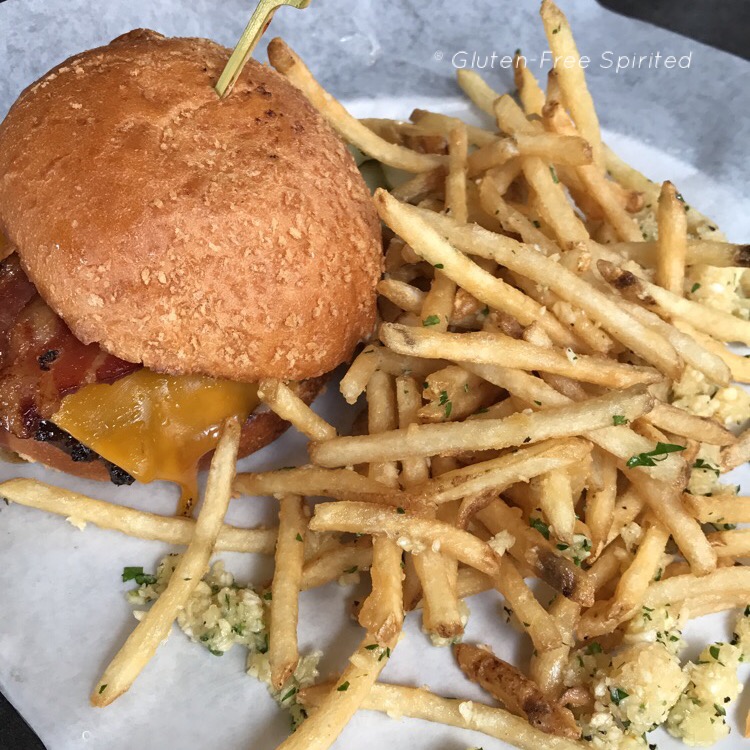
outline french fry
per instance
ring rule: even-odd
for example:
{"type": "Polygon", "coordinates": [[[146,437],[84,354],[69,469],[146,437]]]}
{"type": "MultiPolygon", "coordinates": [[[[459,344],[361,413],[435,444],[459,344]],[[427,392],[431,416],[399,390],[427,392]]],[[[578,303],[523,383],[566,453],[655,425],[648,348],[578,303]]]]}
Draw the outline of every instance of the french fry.
{"type": "Polygon", "coordinates": [[[612,457],[597,451],[594,455],[594,463],[598,478],[598,488],[590,488],[586,498],[585,520],[591,532],[591,539],[592,547],[591,558],[597,559],[606,545],[612,524],[617,492],[617,466],[612,457]]]}
{"type": "MultiPolygon", "coordinates": [[[[682,355],[686,362],[704,373],[707,377],[718,385],[728,385],[730,379],[743,383],[750,383],[750,359],[731,351],[721,342],[702,332],[698,331],[684,321],[674,320],[673,327],[704,350],[708,352],[725,365],[724,370],[725,374],[724,378],[713,376],[687,359],[686,355],[682,355]]],[[[652,314],[642,308],[640,308],[644,313],[652,314]]]]}
{"type": "Polygon", "coordinates": [[[690,573],[676,576],[651,583],[646,593],[643,604],[652,608],[662,606],[668,603],[675,607],[679,602],[710,600],[720,598],[724,600],[730,599],[735,602],[734,607],[746,604],[750,582],[750,566],[720,567],[703,577],[690,573]]]}
{"type": "Polygon", "coordinates": [[[650,583],[655,577],[660,565],[670,535],[668,531],[656,522],[648,527],[631,564],[623,573],[619,580],[613,597],[600,612],[589,611],[582,616],[577,631],[579,638],[586,639],[610,633],[619,625],[631,617],[641,606],[650,583]]]}
{"type": "MultiPolygon", "coordinates": [[[[680,357],[688,364],[706,375],[710,381],[720,385],[728,385],[731,378],[737,379],[734,375],[734,370],[730,371],[729,363],[727,359],[728,351],[724,345],[718,342],[712,348],[706,345],[709,337],[696,331],[680,321],[667,322],[654,313],[632,302],[619,298],[618,303],[626,312],[646,326],[661,335],[669,342],[680,357]]],[[[746,359],[731,355],[746,363],[746,359]]],[[[750,378],[750,367],[747,371],[750,378]]]]}
{"type": "Polygon", "coordinates": [[[385,646],[379,646],[370,635],[367,635],[349,660],[349,664],[336,682],[327,689],[306,720],[279,746],[277,750],[327,750],[333,743],[357,710],[361,707],[388,661],[390,654],[396,643],[395,639],[385,646]]]}
{"type": "Polygon", "coordinates": [[[344,499],[354,496],[380,496],[388,491],[388,486],[382,483],[364,476],[348,469],[343,469],[331,471],[312,466],[292,467],[274,471],[238,474],[234,482],[233,490],[241,495],[256,496],[279,496],[287,494],[303,494],[344,499]]]}
{"type": "Polygon", "coordinates": [[[458,69],[456,73],[458,85],[472,102],[481,110],[490,115],[493,115],[493,102],[498,98],[499,94],[492,89],[481,77],[478,73],[470,69],[458,69]]]}
{"type": "Polygon", "coordinates": [[[316,506],[314,515],[310,523],[310,529],[318,531],[339,531],[387,537],[401,543],[402,548],[418,554],[421,547],[429,547],[446,554],[491,576],[497,575],[499,558],[489,545],[467,532],[435,519],[421,518],[388,508],[377,507],[371,504],[341,501],[336,503],[328,503],[316,506]]]}
{"type": "Polygon", "coordinates": [[[445,163],[446,157],[440,155],[419,153],[405,147],[390,143],[377,135],[358,120],[349,114],[343,106],[321,87],[301,60],[280,38],[273,38],[269,44],[268,53],[271,65],[294,84],[342,137],[361,151],[376,160],[395,168],[414,173],[424,172],[445,163]]]}
{"type": "Polygon", "coordinates": [[[750,529],[744,528],[743,529],[727,530],[707,534],[707,538],[715,550],[720,561],[728,558],[733,560],[739,558],[750,557],[750,529]]]}
{"type": "Polygon", "coordinates": [[[556,701],[547,699],[538,686],[515,667],[497,657],[488,650],[467,644],[459,644],[453,648],[459,666],[469,679],[479,684],[513,714],[525,717],[530,725],[546,733],[577,740],[581,735],[581,730],[570,710],[559,705],[556,701]]]}
{"type": "Polygon", "coordinates": [[[642,386],[635,386],[627,390],[593,398],[582,404],[575,404],[532,414],[518,414],[503,420],[488,420],[415,426],[404,430],[394,430],[384,434],[350,437],[341,437],[322,443],[311,443],[309,450],[312,462],[325,467],[347,466],[367,461],[399,460],[413,456],[428,456],[438,454],[454,455],[463,451],[479,451],[537,442],[550,438],[578,435],[612,424],[614,414],[630,421],[648,412],[653,404],[652,398],[642,386]]]}
{"type": "MultiPolygon", "coordinates": [[[[748,245],[728,243],[723,241],[689,238],[686,242],[685,264],[689,266],[702,264],[718,267],[748,267],[750,263],[750,249],[748,245]]],[[[656,268],[659,249],[658,241],[639,241],[637,242],[621,242],[609,244],[609,249],[637,263],[644,268],[656,268]]],[[[684,214],[684,204],[680,203],[680,207],[684,214]]]]}
{"type": "MultiPolygon", "coordinates": [[[[191,541],[196,525],[193,519],[175,516],[163,516],[106,502],[30,479],[12,479],[0,484],[0,496],[12,502],[85,523],[91,523],[101,528],[114,530],[137,538],[160,541],[174,546],[187,546],[191,541]]],[[[214,547],[218,551],[242,552],[272,555],[276,544],[277,528],[240,528],[223,524],[214,547]]]]}
{"type": "Polygon", "coordinates": [[[530,485],[533,495],[537,501],[541,510],[556,538],[568,544],[572,544],[576,518],[572,488],[569,474],[564,470],[556,470],[544,474],[532,480],[530,485]]]}
{"type": "Polygon", "coordinates": [[[642,474],[627,470],[632,482],[647,504],[653,514],[663,526],[669,530],[682,554],[690,564],[692,572],[699,576],[708,574],[716,568],[717,556],[697,521],[690,515],[682,503],[680,486],[672,488],[642,474]]]}
{"type": "Polygon", "coordinates": [[[514,82],[518,91],[519,97],[526,115],[534,115],[541,116],[542,110],[545,103],[545,95],[533,73],[529,70],[524,57],[517,53],[514,57],[513,63],[514,71],[514,82]]]}
{"type": "Polygon", "coordinates": [[[750,430],[745,430],[739,437],[736,443],[722,450],[720,456],[720,468],[723,474],[750,461],[750,430]]]}
{"type": "Polygon", "coordinates": [[[107,706],[127,691],[167,637],[177,615],[205,574],[229,505],[240,437],[240,421],[235,418],[224,422],[212,461],[205,492],[204,502],[187,549],[181,558],[165,590],[141,620],[97,682],[90,703],[97,708],[107,706]]]}
{"type": "Polygon", "coordinates": [[[750,498],[730,494],[725,497],[717,496],[709,497],[692,495],[686,492],[683,496],[683,501],[687,509],[696,520],[701,523],[729,524],[750,523],[750,498]]]}
{"type": "Polygon", "coordinates": [[[583,136],[591,145],[594,155],[594,160],[601,171],[603,162],[601,137],[598,119],[591,96],[586,85],[584,69],[580,64],[580,57],[567,19],[552,0],[542,0],[541,15],[550,49],[556,61],[566,61],[564,64],[556,62],[555,69],[565,105],[570,112],[577,127],[583,136]],[[567,61],[573,61],[570,66],[567,61]]]}
{"type": "Polygon", "coordinates": [[[337,436],[335,428],[314,412],[290,387],[280,380],[270,378],[261,380],[258,387],[258,398],[281,418],[289,422],[301,432],[311,439],[316,440],[326,440],[337,436]]]}
{"type": "MultiPolygon", "coordinates": [[[[373,539],[373,554],[370,572],[372,588],[359,613],[359,623],[382,644],[390,643],[403,625],[402,550],[393,540],[387,537],[379,536],[373,539]]],[[[367,386],[368,412],[368,427],[370,434],[377,434],[396,427],[398,423],[397,405],[392,376],[377,370],[372,376],[367,386]]],[[[396,464],[391,461],[369,462],[369,477],[394,488],[398,487],[398,472],[396,464]]]]}
{"type": "Polygon", "coordinates": [[[508,549],[508,553],[519,563],[529,566],[533,573],[565,596],[584,606],[592,606],[594,599],[594,591],[586,572],[558,553],[543,535],[523,521],[517,509],[512,509],[501,500],[497,499],[477,514],[479,519],[491,533],[506,531],[513,537],[513,543],[508,549]]]}
{"type": "MultiPolygon", "coordinates": [[[[596,165],[576,165],[575,173],[588,199],[593,199],[619,238],[626,241],[636,241],[642,238],[641,232],[621,201],[615,183],[606,179],[602,171],[600,158],[596,158],[596,165]]],[[[543,111],[544,121],[548,128],[561,135],[573,136],[580,131],[575,128],[560,102],[556,101],[548,101],[543,111]]]]}
{"type": "MultiPolygon", "coordinates": [[[[421,256],[434,265],[441,265],[443,273],[478,299],[492,307],[507,312],[525,325],[529,325],[537,319],[557,345],[574,346],[576,341],[570,334],[551,314],[545,313],[542,307],[521,292],[485,271],[470,259],[453,248],[417,216],[407,216],[404,212],[407,206],[398,202],[384,191],[377,191],[375,195],[376,204],[383,220],[403,237],[421,256]]],[[[422,319],[423,325],[430,325],[440,321],[422,319]]]]}
{"type": "Polygon", "coordinates": [[[431,225],[453,244],[464,252],[492,259],[512,270],[547,286],[561,298],[587,312],[590,318],[598,323],[614,337],[673,380],[680,377],[682,364],[674,349],[664,337],[649,329],[624,311],[614,302],[590,284],[565,268],[542,254],[511,239],[497,235],[477,227],[462,227],[446,217],[397,203],[402,213],[415,214],[431,225]]]}
{"type": "Polygon", "coordinates": [[[727,313],[675,295],[668,291],[637,277],[633,274],[601,259],[597,265],[601,276],[629,300],[637,302],[658,313],[683,320],[698,330],[727,342],[738,341],[750,345],[750,323],[727,313]]]}
{"type": "Polygon", "coordinates": [[[661,375],[654,370],[627,365],[599,358],[576,354],[570,349],[564,353],[548,348],[540,347],[499,334],[479,332],[459,333],[441,333],[429,328],[414,328],[397,324],[384,323],[380,329],[380,340],[390,349],[400,354],[425,358],[448,358],[455,361],[484,364],[491,364],[529,371],[542,371],[566,376],[575,380],[594,383],[611,388],[624,388],[640,383],[653,383],[661,380],[661,375]]]}
{"type": "Polygon", "coordinates": [[[667,181],[662,186],[658,206],[658,229],[656,274],[655,281],[676,296],[683,296],[683,290],[687,249],[687,221],[683,202],[679,199],[677,191],[671,182],[667,181]]]}
{"type": "MultiPolygon", "coordinates": [[[[582,750],[582,744],[574,740],[547,734],[530,726],[525,720],[502,709],[474,701],[440,697],[425,689],[376,683],[362,703],[362,708],[381,712],[394,716],[405,716],[476,731],[508,743],[522,750],[582,750]]],[[[300,691],[300,698],[305,705],[315,706],[330,688],[314,686],[300,691]]]]}
{"type": "Polygon", "coordinates": [[[338,543],[333,549],[326,550],[305,563],[300,586],[300,590],[308,590],[322,586],[343,576],[369,570],[372,563],[372,547],[369,539],[360,539],[351,544],[338,543]]]}
{"type": "Polygon", "coordinates": [[[299,659],[297,636],[298,600],[302,581],[304,558],[304,542],[307,526],[306,509],[302,498],[294,494],[281,497],[279,515],[279,530],[275,558],[275,568],[271,589],[272,596],[269,623],[269,643],[268,654],[272,683],[277,690],[283,686],[296,669],[299,659]]]}
{"type": "Polygon", "coordinates": [[[577,603],[563,596],[557,596],[549,608],[549,613],[554,618],[561,635],[561,643],[555,648],[545,652],[533,654],[530,664],[530,674],[532,679],[546,698],[557,701],[562,690],[563,684],[564,671],[575,636],[575,630],[580,616],[581,606],[577,603]]]}
{"type": "MultiPolygon", "coordinates": [[[[420,582],[424,604],[423,611],[423,629],[445,639],[455,638],[463,632],[463,624],[458,604],[456,589],[450,577],[445,558],[439,552],[435,552],[430,548],[426,548],[419,554],[409,555],[414,567],[414,571],[420,582]]],[[[415,423],[421,406],[421,395],[415,379],[408,377],[398,378],[396,388],[400,428],[407,428],[409,424],[415,423]]],[[[429,467],[426,459],[420,458],[403,460],[401,480],[405,488],[424,483],[429,477],[429,467]]]]}
{"type": "Polygon", "coordinates": [[[730,446],[737,442],[737,437],[712,418],[699,417],[685,410],[663,402],[657,402],[654,407],[645,418],[649,422],[655,426],[674,434],[711,445],[730,446]]]}
{"type": "Polygon", "coordinates": [[[421,109],[414,109],[410,116],[410,120],[426,131],[439,133],[447,136],[457,125],[466,128],[467,136],[470,145],[481,147],[498,139],[497,134],[483,128],[468,124],[457,118],[421,109]]]}

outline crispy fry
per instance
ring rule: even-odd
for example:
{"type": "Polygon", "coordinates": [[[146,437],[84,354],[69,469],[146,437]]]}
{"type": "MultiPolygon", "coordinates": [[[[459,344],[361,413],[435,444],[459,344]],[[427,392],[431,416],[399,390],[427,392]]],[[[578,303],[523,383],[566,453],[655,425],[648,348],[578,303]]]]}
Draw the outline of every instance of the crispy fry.
{"type": "Polygon", "coordinates": [[[350,658],[347,666],[336,682],[327,687],[307,719],[279,746],[277,750],[327,750],[333,743],[357,710],[361,707],[388,661],[391,651],[396,645],[395,639],[386,646],[378,646],[371,636],[367,635],[350,658]]]}
{"type": "Polygon", "coordinates": [[[240,437],[240,421],[235,418],[225,422],[212,460],[203,505],[188,547],[177,566],[165,590],[141,620],[97,682],[91,697],[91,704],[96,707],[106,707],[127,691],[167,637],[179,610],[185,603],[206,572],[229,505],[240,437]]]}
{"type": "Polygon", "coordinates": [[[338,579],[345,575],[352,575],[359,572],[369,570],[372,563],[372,547],[369,539],[364,538],[356,540],[353,544],[344,544],[340,543],[305,562],[300,589],[305,590],[316,588],[338,579]]]}
{"type": "MultiPolygon", "coordinates": [[[[30,479],[19,478],[0,483],[0,496],[11,502],[35,508],[84,523],[91,523],[101,528],[114,530],[137,538],[161,541],[176,546],[187,546],[191,541],[196,525],[193,519],[175,516],[162,516],[106,502],[30,479]]],[[[223,524],[215,545],[216,551],[244,552],[271,555],[275,549],[277,528],[259,528],[245,529],[223,524]]]]}
{"type": "MultiPolygon", "coordinates": [[[[526,326],[537,320],[543,325],[552,339],[558,344],[564,346],[575,346],[575,340],[563,326],[550,314],[545,313],[542,307],[521,292],[493,276],[446,242],[419,217],[405,213],[406,205],[399,202],[380,189],[375,195],[376,203],[383,219],[421,255],[432,264],[442,265],[443,273],[478,299],[492,307],[507,312],[526,326]]],[[[423,325],[431,325],[434,321],[422,319],[423,325]]]]}
{"type": "Polygon", "coordinates": [[[459,644],[453,648],[458,664],[469,679],[479,684],[512,713],[526,718],[530,725],[546,733],[576,739],[581,736],[581,731],[572,713],[553,700],[548,700],[536,684],[524,675],[517,668],[498,658],[488,650],[467,644],[459,644]]]}
{"type": "Polygon", "coordinates": [[[738,341],[750,345],[750,322],[741,319],[730,314],[675,295],[606,261],[600,260],[597,265],[601,276],[629,300],[637,302],[662,315],[682,319],[695,328],[726,342],[738,341]]]}
{"type": "Polygon", "coordinates": [[[281,688],[296,669],[299,658],[297,638],[298,600],[303,574],[304,552],[304,540],[307,528],[307,518],[304,501],[300,496],[288,495],[280,498],[279,529],[275,558],[275,570],[271,589],[272,597],[269,624],[269,645],[268,654],[272,683],[277,690],[281,688]]]}
{"type": "Polygon", "coordinates": [[[685,506],[695,519],[701,523],[727,524],[750,523],[750,498],[731,494],[724,497],[718,496],[709,497],[692,495],[686,492],[682,497],[685,506]]]}
{"type": "Polygon", "coordinates": [[[744,464],[750,461],[750,430],[746,430],[739,437],[735,444],[722,450],[720,456],[720,468],[723,473],[727,472],[744,464]]]}
{"type": "Polygon", "coordinates": [[[477,227],[462,227],[446,217],[399,204],[405,212],[417,214],[436,229],[452,243],[465,252],[490,258],[512,270],[547,286],[561,298],[586,311],[591,319],[598,322],[614,337],[673,379],[678,378],[681,372],[682,364],[673,348],[664,337],[652,331],[621,309],[617,304],[584,280],[544,255],[509,238],[497,235],[477,227]]]}
{"type": "Polygon", "coordinates": [[[493,114],[493,104],[495,100],[499,95],[483,80],[479,74],[470,69],[458,69],[456,73],[458,84],[470,100],[481,110],[491,115],[493,114]]]}
{"type": "MultiPolygon", "coordinates": [[[[532,727],[523,719],[501,709],[473,701],[443,698],[425,689],[378,683],[372,686],[370,693],[361,704],[363,708],[397,716],[406,716],[477,731],[513,745],[521,750],[583,750],[580,742],[547,734],[532,727]]],[[[305,705],[315,706],[329,688],[325,685],[300,690],[300,698],[305,705]]]]}
{"type": "Polygon", "coordinates": [[[313,462],[324,467],[348,466],[365,461],[399,460],[413,456],[426,456],[438,454],[454,455],[467,450],[485,450],[536,442],[550,438],[577,435],[611,425],[614,414],[630,421],[648,412],[654,401],[641,385],[626,390],[592,398],[587,402],[548,410],[533,414],[518,414],[503,420],[488,420],[415,426],[404,430],[395,430],[384,434],[352,437],[341,437],[322,443],[312,443],[309,450],[313,462]]]}
{"type": "Polygon", "coordinates": [[[575,380],[594,383],[611,388],[623,388],[640,383],[653,383],[661,380],[661,375],[653,369],[640,368],[594,357],[576,354],[570,349],[563,353],[551,349],[540,347],[499,334],[474,332],[456,334],[438,332],[430,328],[414,328],[397,324],[384,323],[381,327],[379,336],[386,346],[397,353],[426,358],[439,358],[444,357],[461,362],[492,364],[530,371],[541,371],[563,375],[575,380]]]}
{"type": "Polygon", "coordinates": [[[683,296],[683,289],[687,248],[687,223],[683,200],[679,200],[677,191],[670,181],[665,181],[662,187],[658,205],[658,230],[656,274],[656,282],[674,295],[683,296]]]}
{"type": "Polygon", "coordinates": [[[545,103],[545,95],[533,73],[529,70],[524,56],[516,53],[513,60],[514,74],[514,81],[524,110],[527,115],[536,115],[541,116],[542,110],[545,103]]]}
{"type": "Polygon", "coordinates": [[[552,55],[556,58],[555,69],[565,105],[570,112],[578,129],[590,144],[594,153],[594,160],[601,171],[602,167],[602,145],[598,119],[591,96],[586,85],[584,69],[580,64],[580,57],[567,19],[552,0],[543,0],[541,8],[541,16],[552,55]],[[575,64],[568,64],[569,59],[575,64]],[[556,61],[566,61],[564,64],[556,61]]]}
{"type": "Polygon", "coordinates": [[[418,554],[421,547],[433,547],[491,576],[497,575],[499,557],[490,546],[468,533],[443,522],[432,519],[421,518],[389,508],[380,508],[366,503],[336,502],[316,506],[310,529],[318,531],[343,531],[351,533],[369,534],[375,536],[384,535],[400,544],[401,548],[418,554]]]}
{"type": "Polygon", "coordinates": [[[289,422],[301,432],[311,439],[316,440],[326,440],[337,436],[335,428],[318,415],[285,383],[276,379],[262,379],[259,384],[257,397],[283,419],[289,422]]]}
{"type": "MultiPolygon", "coordinates": [[[[743,244],[735,244],[716,240],[698,239],[690,239],[686,241],[685,265],[689,266],[703,264],[718,267],[748,267],[750,263],[750,246],[743,244]]],[[[657,241],[639,241],[637,242],[621,242],[609,244],[609,249],[637,263],[644,268],[656,268],[659,249],[657,241]]],[[[684,214],[684,204],[680,203],[680,207],[684,214]]]]}
{"type": "Polygon", "coordinates": [[[345,108],[321,87],[301,60],[281,39],[275,38],[269,43],[268,50],[269,60],[274,68],[289,79],[310,101],[344,139],[358,148],[364,153],[385,164],[409,172],[425,172],[446,162],[446,156],[419,153],[399,145],[392,144],[380,137],[347,112],[345,108]]]}

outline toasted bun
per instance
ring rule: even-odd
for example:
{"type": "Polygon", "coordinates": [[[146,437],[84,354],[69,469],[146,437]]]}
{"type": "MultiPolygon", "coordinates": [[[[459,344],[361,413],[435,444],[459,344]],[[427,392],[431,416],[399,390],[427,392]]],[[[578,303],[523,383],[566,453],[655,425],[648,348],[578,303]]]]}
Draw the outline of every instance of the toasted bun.
{"type": "MultiPolygon", "coordinates": [[[[58,471],[88,479],[109,481],[109,474],[102,461],[82,462],[75,462],[64,452],[53,445],[31,439],[21,439],[0,427],[0,448],[6,448],[30,462],[38,462],[58,471]]],[[[240,439],[239,457],[247,456],[271,443],[287,430],[290,424],[279,417],[272,411],[258,409],[249,416],[243,426],[240,439]]],[[[328,378],[324,376],[299,383],[298,395],[309,405],[321,391],[328,378]]],[[[212,454],[206,454],[200,462],[200,468],[207,469],[212,454]]]]}
{"type": "Polygon", "coordinates": [[[192,373],[250,382],[266,376],[300,380],[325,374],[348,358],[356,344],[372,331],[375,314],[375,288],[382,265],[379,222],[368,191],[346,147],[296,88],[270,68],[250,60],[232,94],[221,101],[212,89],[229,55],[226,49],[208,40],[169,38],[140,29],[66,61],[23,92],[0,127],[0,224],[18,250],[23,266],[45,300],[84,343],[97,343],[113,355],[170,374],[192,373]]]}

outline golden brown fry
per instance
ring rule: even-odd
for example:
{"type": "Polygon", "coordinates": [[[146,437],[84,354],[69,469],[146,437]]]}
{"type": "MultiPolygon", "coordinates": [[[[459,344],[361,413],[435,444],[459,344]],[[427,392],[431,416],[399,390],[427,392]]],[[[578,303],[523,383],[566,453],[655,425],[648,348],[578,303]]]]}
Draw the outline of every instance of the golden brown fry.
{"type": "MultiPolygon", "coordinates": [[[[732,352],[721,342],[704,333],[697,330],[684,321],[676,319],[673,323],[674,328],[684,334],[698,346],[725,364],[723,378],[710,375],[707,371],[694,364],[683,354],[685,361],[703,372],[714,382],[718,385],[728,385],[730,379],[743,383],[750,383],[750,359],[732,352]]],[[[649,313],[641,308],[644,313],[649,313]]]]}
{"type": "Polygon", "coordinates": [[[640,383],[655,383],[662,379],[659,373],[649,368],[639,368],[600,358],[577,354],[569,349],[564,352],[537,346],[496,333],[473,332],[463,333],[441,333],[429,328],[414,328],[397,324],[384,323],[380,329],[380,338],[388,348],[401,354],[425,358],[438,358],[445,357],[458,362],[489,364],[530,371],[540,371],[562,375],[579,381],[595,383],[611,388],[623,388],[640,383]]]}
{"type": "MultiPolygon", "coordinates": [[[[703,264],[718,267],[748,267],[750,263],[750,246],[743,244],[735,244],[722,241],[687,238],[686,247],[685,265],[689,266],[703,264]]],[[[644,268],[656,268],[658,256],[658,243],[654,241],[639,241],[637,242],[619,242],[608,245],[609,249],[637,263],[644,268]]],[[[684,204],[680,204],[684,214],[684,204]]]]}
{"type": "Polygon", "coordinates": [[[514,81],[524,110],[527,115],[534,115],[541,116],[542,110],[545,103],[545,95],[533,73],[529,70],[524,56],[516,53],[513,63],[514,69],[514,81]]]}
{"type": "Polygon", "coordinates": [[[91,704],[96,707],[106,707],[127,691],[160,646],[167,638],[177,615],[205,574],[229,505],[240,437],[240,420],[233,418],[222,425],[219,441],[212,459],[203,504],[189,545],[179,562],[165,590],[140,621],[104,672],[91,696],[91,704]]]}
{"type": "Polygon", "coordinates": [[[585,571],[560,555],[542,535],[522,519],[518,509],[512,509],[501,500],[495,500],[477,514],[480,521],[494,534],[507,530],[513,538],[513,543],[508,549],[508,553],[516,560],[529,566],[536,575],[565,596],[584,606],[592,606],[594,599],[594,590],[585,571]]]}
{"type": "Polygon", "coordinates": [[[750,498],[731,494],[724,496],[698,496],[687,493],[683,495],[684,505],[695,519],[701,523],[727,524],[750,523],[750,498]]]}
{"type": "Polygon", "coordinates": [[[682,486],[671,487],[642,474],[628,470],[628,475],[639,493],[646,502],[651,511],[661,524],[669,530],[682,554],[690,564],[692,572],[698,575],[706,575],[716,568],[717,557],[700,526],[688,512],[682,502],[682,486]]]}
{"type": "Polygon", "coordinates": [[[396,639],[384,646],[379,646],[368,633],[349,660],[347,666],[336,682],[328,686],[317,701],[315,710],[310,712],[309,717],[279,746],[277,750],[327,750],[333,743],[357,710],[361,707],[375,684],[380,673],[388,662],[391,651],[396,646],[396,639]]]}
{"type": "Polygon", "coordinates": [[[385,164],[409,172],[423,172],[445,163],[446,157],[439,155],[419,153],[399,145],[392,144],[380,137],[347,112],[343,106],[322,88],[302,61],[280,38],[273,38],[268,47],[269,60],[273,67],[290,80],[308,99],[311,103],[343,138],[369,156],[385,164]]]}
{"type": "Polygon", "coordinates": [[[610,633],[623,622],[629,619],[641,607],[649,585],[654,579],[660,567],[667,543],[670,537],[669,532],[656,522],[647,529],[632,563],[623,573],[619,580],[613,597],[602,610],[595,612],[593,609],[583,615],[577,629],[579,639],[586,639],[610,633]]]}
{"type": "MultiPolygon", "coordinates": [[[[479,702],[444,698],[434,694],[425,689],[378,683],[373,685],[369,694],[362,703],[362,707],[395,716],[405,716],[476,731],[508,743],[522,750],[583,750],[580,742],[547,734],[532,727],[523,719],[497,707],[491,707],[479,702]]],[[[327,693],[330,687],[323,685],[300,690],[300,699],[307,706],[317,706],[321,696],[327,693]]],[[[282,750],[290,750],[284,745],[282,750]]]]}
{"type": "Polygon", "coordinates": [[[314,412],[290,387],[280,380],[268,378],[260,381],[258,388],[258,398],[281,418],[289,422],[301,432],[311,439],[316,440],[326,440],[337,436],[335,428],[314,412]]]}
{"type": "Polygon", "coordinates": [[[372,547],[369,539],[364,538],[356,540],[353,544],[345,544],[339,543],[331,549],[326,549],[316,556],[305,562],[300,589],[305,590],[316,588],[341,578],[343,576],[369,570],[372,563],[372,547]]]}
{"type": "Polygon", "coordinates": [[[311,444],[309,451],[314,463],[326,467],[354,465],[366,461],[399,460],[413,456],[428,456],[438,454],[455,455],[464,451],[478,451],[532,443],[551,438],[578,435],[611,425],[615,414],[630,421],[648,412],[654,401],[643,386],[635,386],[624,391],[614,391],[586,402],[530,414],[518,414],[503,420],[487,420],[414,426],[406,430],[395,430],[384,434],[337,438],[331,441],[311,444]]]}
{"type": "Polygon", "coordinates": [[[413,109],[409,119],[425,131],[439,133],[447,137],[451,130],[458,126],[466,128],[469,144],[481,147],[498,139],[497,134],[483,128],[468,124],[458,118],[421,109],[413,109]]]}
{"type": "Polygon", "coordinates": [[[280,498],[279,529],[275,558],[275,569],[271,587],[272,596],[269,623],[269,643],[268,654],[272,685],[278,690],[283,686],[296,669],[299,659],[297,634],[298,602],[303,573],[305,539],[308,518],[303,498],[295,495],[288,495],[280,498]]]}
{"type": "MultiPolygon", "coordinates": [[[[195,521],[189,518],[174,516],[163,516],[99,500],[34,480],[17,478],[0,483],[0,496],[18,504],[38,509],[80,522],[93,524],[101,528],[110,529],[138,538],[161,541],[176,546],[187,546],[192,538],[195,528],[195,521]]],[[[275,549],[277,528],[240,528],[223,524],[215,546],[216,551],[244,552],[271,555],[275,549]]]]}
{"type": "Polygon", "coordinates": [[[384,508],[365,503],[347,502],[319,504],[310,523],[311,530],[324,531],[341,531],[387,537],[396,541],[402,549],[418,554],[421,548],[429,547],[446,554],[491,576],[497,575],[500,558],[490,546],[469,533],[437,520],[418,517],[389,508],[384,508]]]}
{"type": "Polygon", "coordinates": [[[679,195],[671,182],[667,181],[662,186],[658,206],[658,229],[656,274],[655,279],[658,284],[677,296],[683,296],[683,290],[687,249],[687,222],[684,201],[679,200],[679,195]]]}
{"type": "Polygon", "coordinates": [[[590,284],[551,259],[536,251],[509,238],[497,235],[477,227],[462,227],[448,218],[399,203],[404,212],[418,214],[425,223],[429,223],[453,244],[465,252],[490,258],[512,270],[547,286],[561,298],[586,311],[590,318],[598,323],[614,337],[673,379],[680,378],[682,364],[673,348],[663,336],[652,331],[624,311],[614,302],[590,284]]]}
{"type": "Polygon", "coordinates": [[[612,457],[597,450],[594,454],[594,465],[598,483],[598,488],[589,488],[586,500],[585,520],[591,532],[592,549],[590,561],[597,559],[608,542],[608,538],[613,521],[617,491],[617,468],[616,463],[612,457]]]}
{"type": "Polygon", "coordinates": [[[570,477],[566,470],[562,469],[546,473],[530,481],[530,489],[550,527],[550,531],[557,539],[567,544],[572,544],[576,520],[573,494],[570,477]]]}
{"type": "Polygon", "coordinates": [[[584,69],[580,64],[580,56],[567,19],[552,0],[542,0],[541,15],[550,49],[555,59],[555,69],[566,108],[570,111],[577,128],[593,148],[595,164],[602,170],[603,164],[600,128],[593,101],[586,85],[584,69]]]}
{"type": "Polygon", "coordinates": [[[456,73],[458,84],[470,100],[480,109],[488,114],[493,115],[493,103],[499,95],[482,79],[480,75],[473,70],[469,69],[458,69],[456,73]]]}
{"type": "Polygon", "coordinates": [[[735,444],[722,450],[720,456],[720,468],[723,474],[750,461],[750,430],[745,430],[739,437],[735,444]]]}
{"type": "Polygon", "coordinates": [[[536,684],[515,667],[497,657],[488,650],[467,644],[459,644],[453,648],[459,666],[469,679],[479,684],[512,713],[525,717],[530,725],[546,733],[576,739],[581,736],[581,730],[571,712],[553,700],[548,700],[536,684]]]}
{"type": "Polygon", "coordinates": [[[675,576],[664,580],[651,582],[643,602],[647,607],[658,607],[670,603],[674,608],[679,602],[692,600],[696,602],[720,598],[725,600],[734,597],[735,606],[746,605],[750,582],[750,567],[744,566],[718,568],[707,575],[700,577],[691,573],[675,576]]]}
{"type": "MultiPolygon", "coordinates": [[[[557,345],[574,347],[576,339],[550,314],[546,313],[542,307],[518,290],[498,279],[446,242],[419,217],[405,214],[406,204],[401,204],[384,191],[378,190],[375,196],[376,204],[384,221],[409,243],[421,256],[434,265],[441,265],[443,273],[478,299],[490,306],[508,313],[527,326],[537,319],[557,345]]],[[[423,326],[440,322],[433,319],[422,319],[423,326]]]]}
{"type": "Polygon", "coordinates": [[[750,345],[750,323],[730,314],[675,295],[607,261],[600,260],[597,265],[601,276],[626,298],[639,303],[663,316],[674,317],[684,320],[695,328],[726,342],[738,341],[750,345]]]}
{"type": "Polygon", "coordinates": [[[737,442],[737,438],[729,431],[712,418],[699,417],[673,405],[662,402],[657,402],[654,407],[644,419],[655,426],[668,431],[676,435],[712,445],[725,446],[731,446],[737,442]]]}

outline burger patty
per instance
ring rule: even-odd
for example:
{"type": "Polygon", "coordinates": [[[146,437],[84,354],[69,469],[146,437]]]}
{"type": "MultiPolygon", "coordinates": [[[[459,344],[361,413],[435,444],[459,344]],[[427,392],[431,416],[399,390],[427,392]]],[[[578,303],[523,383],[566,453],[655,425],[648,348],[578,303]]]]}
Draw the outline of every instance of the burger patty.
{"type": "Polygon", "coordinates": [[[38,438],[42,422],[49,419],[57,412],[64,397],[91,383],[111,383],[140,368],[140,364],[130,363],[108,354],[95,344],[85,345],[78,340],[62,320],[43,301],[21,267],[17,255],[13,254],[0,263],[0,428],[22,439],[38,438]]]}

